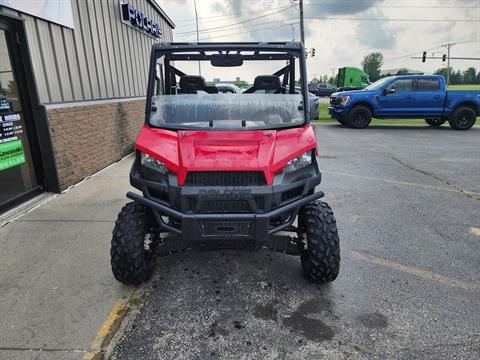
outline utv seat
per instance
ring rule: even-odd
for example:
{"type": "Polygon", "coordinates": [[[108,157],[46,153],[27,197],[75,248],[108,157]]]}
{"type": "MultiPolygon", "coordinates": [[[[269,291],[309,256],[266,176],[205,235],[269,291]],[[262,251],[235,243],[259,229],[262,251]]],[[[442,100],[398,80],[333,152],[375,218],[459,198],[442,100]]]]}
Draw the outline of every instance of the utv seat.
{"type": "Polygon", "coordinates": [[[284,93],[284,89],[281,84],[280,77],[275,75],[263,75],[261,76],[257,76],[254,81],[254,85],[245,91],[244,93],[253,93],[258,90],[265,90],[265,93],[274,93],[272,94],[284,93]]]}
{"type": "Polygon", "coordinates": [[[197,94],[197,91],[205,91],[206,85],[205,79],[202,76],[186,75],[180,78],[179,84],[181,92],[187,94],[197,94]]]}

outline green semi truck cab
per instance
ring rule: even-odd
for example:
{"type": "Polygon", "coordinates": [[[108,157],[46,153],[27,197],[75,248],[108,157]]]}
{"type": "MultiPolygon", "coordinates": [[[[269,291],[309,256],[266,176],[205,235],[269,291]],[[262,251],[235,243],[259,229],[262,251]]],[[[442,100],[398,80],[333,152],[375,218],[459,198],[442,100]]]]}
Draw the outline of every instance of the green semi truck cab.
{"type": "Polygon", "coordinates": [[[362,89],[370,84],[369,78],[367,73],[360,69],[353,67],[344,67],[339,69],[337,77],[337,85],[338,91],[345,91],[362,89]]]}

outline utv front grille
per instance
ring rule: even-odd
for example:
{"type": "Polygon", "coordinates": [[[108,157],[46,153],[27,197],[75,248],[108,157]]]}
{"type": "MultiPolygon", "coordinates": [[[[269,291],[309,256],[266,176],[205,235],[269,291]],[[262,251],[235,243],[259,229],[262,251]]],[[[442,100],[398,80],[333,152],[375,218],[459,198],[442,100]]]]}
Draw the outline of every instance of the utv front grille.
{"type": "Polygon", "coordinates": [[[263,172],[245,171],[206,171],[202,172],[188,172],[185,185],[190,186],[257,186],[266,185],[265,178],[263,172]]]}
{"type": "Polygon", "coordinates": [[[247,213],[251,211],[248,201],[244,200],[228,201],[224,201],[221,200],[217,201],[203,201],[201,205],[200,213],[247,213]]]}
{"type": "Polygon", "coordinates": [[[261,196],[255,196],[253,199],[256,209],[252,208],[247,200],[200,200],[195,196],[190,196],[186,198],[186,211],[189,211],[201,213],[251,213],[256,210],[260,211],[264,211],[265,203],[265,199],[261,196]]]}

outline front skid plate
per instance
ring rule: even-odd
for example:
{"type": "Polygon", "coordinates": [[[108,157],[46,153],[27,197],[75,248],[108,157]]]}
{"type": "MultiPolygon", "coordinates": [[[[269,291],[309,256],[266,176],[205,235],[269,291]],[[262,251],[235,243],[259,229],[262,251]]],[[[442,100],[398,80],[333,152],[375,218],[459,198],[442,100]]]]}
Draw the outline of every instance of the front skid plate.
{"type": "Polygon", "coordinates": [[[182,237],[174,234],[169,234],[161,240],[161,242],[156,248],[156,256],[165,256],[181,252],[191,248],[202,250],[236,249],[239,250],[253,250],[258,249],[264,246],[271,250],[291,255],[299,255],[302,253],[304,246],[302,242],[298,242],[297,239],[286,235],[274,235],[265,243],[259,243],[249,239],[241,239],[221,238],[204,240],[200,239],[193,244],[182,239],[182,237]]]}

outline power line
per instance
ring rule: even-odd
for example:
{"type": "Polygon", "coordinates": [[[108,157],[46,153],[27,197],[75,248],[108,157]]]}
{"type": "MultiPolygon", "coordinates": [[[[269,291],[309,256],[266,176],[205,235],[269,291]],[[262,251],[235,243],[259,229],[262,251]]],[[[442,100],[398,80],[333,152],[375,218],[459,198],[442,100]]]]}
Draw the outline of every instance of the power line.
{"type": "MultiPolygon", "coordinates": [[[[450,19],[446,20],[440,19],[399,19],[377,18],[354,18],[332,17],[304,17],[304,19],[319,20],[349,21],[385,21],[408,22],[443,22],[447,21],[452,22],[480,22],[480,19],[450,19]]],[[[200,33],[204,33],[221,32],[227,30],[233,30],[232,28],[245,23],[249,22],[275,14],[276,13],[270,13],[262,16],[249,19],[236,23],[228,25],[220,26],[211,28],[207,28],[199,30],[200,33]]],[[[175,36],[188,36],[196,33],[196,31],[187,31],[189,32],[175,33],[175,36]]],[[[289,18],[270,22],[268,23],[273,23],[293,20],[296,18],[289,18]]],[[[263,25],[267,23],[257,24],[258,25],[263,25]]]]}
{"type": "MultiPolygon", "coordinates": [[[[405,55],[397,56],[398,57],[384,59],[384,62],[399,60],[405,58],[409,58],[417,54],[423,50],[419,50],[405,55]]],[[[469,39],[471,40],[467,40],[457,41],[456,44],[474,43],[479,42],[480,42],[480,39],[469,39]]],[[[441,48],[444,45],[440,44],[425,50],[423,51],[429,51],[441,48]]]]}
{"type": "Polygon", "coordinates": [[[480,19],[412,19],[378,18],[353,18],[331,17],[305,17],[305,19],[320,20],[327,20],[350,21],[382,21],[405,22],[461,22],[480,22],[480,19]]]}
{"type": "MultiPolygon", "coordinates": [[[[295,17],[294,18],[290,18],[277,20],[255,24],[250,25],[252,26],[252,27],[265,25],[268,24],[284,23],[285,22],[295,20],[299,20],[297,19],[299,18],[295,17]]],[[[230,28],[226,29],[222,28],[222,29],[211,30],[199,31],[203,34],[209,35],[209,34],[228,31],[237,29],[241,30],[243,28],[239,27],[236,27],[238,28],[230,28]]],[[[194,35],[194,31],[193,33],[183,34],[184,35],[175,34],[176,36],[178,35],[182,37],[190,36],[194,35]]]]}
{"type": "MultiPolygon", "coordinates": [[[[253,21],[259,19],[263,18],[276,14],[280,13],[292,7],[290,6],[278,11],[252,18],[235,23],[229,25],[225,25],[216,27],[201,29],[198,31],[203,32],[218,29],[226,28],[231,27],[253,21]]],[[[195,33],[195,31],[187,31],[189,32],[178,33],[175,35],[184,35],[188,34],[195,33]]]]}
{"type": "MultiPolygon", "coordinates": [[[[247,13],[231,13],[219,15],[215,15],[209,16],[199,17],[199,21],[206,22],[211,21],[215,21],[214,19],[222,18],[229,17],[236,17],[249,16],[254,15],[259,13],[257,12],[251,12],[247,13]],[[207,19],[212,19],[214,20],[205,20],[207,19]]],[[[182,18],[184,19],[175,20],[176,23],[187,22],[191,22],[195,19],[193,18],[182,18]]],[[[289,5],[288,6],[284,6],[271,9],[267,11],[272,11],[285,9],[292,8],[292,7],[293,6],[289,5]]]]}
{"type": "Polygon", "coordinates": [[[303,5],[323,7],[341,7],[343,8],[347,6],[350,8],[354,7],[367,9],[370,8],[397,8],[430,9],[480,9],[480,6],[433,6],[417,5],[413,6],[391,5],[371,5],[351,4],[350,2],[342,4],[339,4],[339,2],[331,3],[327,3],[323,2],[319,3],[307,2],[303,5]]]}
{"type": "MultiPolygon", "coordinates": [[[[279,26],[270,27],[266,27],[250,30],[249,31],[237,32],[227,33],[229,34],[214,35],[214,39],[227,37],[244,34],[267,30],[274,30],[278,28],[281,28],[285,26],[298,25],[299,21],[292,23],[283,24],[279,26]]],[[[295,20],[299,20],[296,17],[295,20]]]]}

